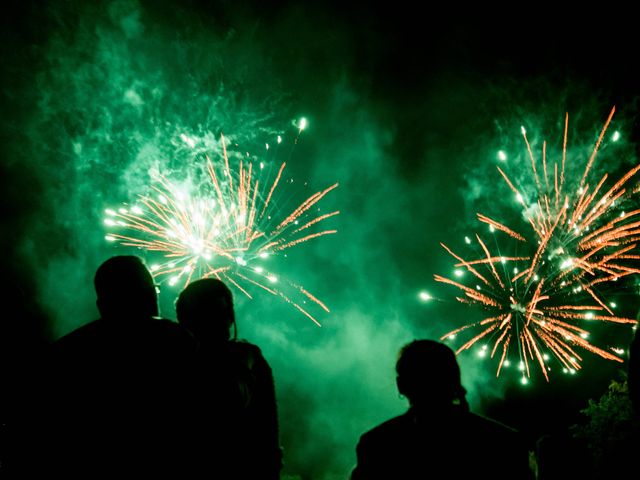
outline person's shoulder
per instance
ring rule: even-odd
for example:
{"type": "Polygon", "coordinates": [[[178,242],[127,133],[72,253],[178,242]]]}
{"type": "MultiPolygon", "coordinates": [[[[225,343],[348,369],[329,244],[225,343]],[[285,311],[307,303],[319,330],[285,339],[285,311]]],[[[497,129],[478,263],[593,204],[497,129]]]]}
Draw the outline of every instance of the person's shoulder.
{"type": "Polygon", "coordinates": [[[230,342],[237,350],[242,351],[261,353],[260,347],[252,343],[245,339],[237,339],[230,342]]]}
{"type": "Polygon", "coordinates": [[[149,333],[159,339],[164,339],[189,344],[195,344],[195,340],[191,334],[181,325],[175,321],[161,317],[152,317],[147,323],[145,329],[149,329],[149,333]]]}
{"type": "Polygon", "coordinates": [[[264,358],[262,351],[260,347],[244,339],[239,339],[229,342],[230,347],[238,354],[245,357],[263,360],[264,358]]]}
{"type": "Polygon", "coordinates": [[[473,430],[479,431],[483,435],[487,435],[493,438],[498,438],[508,442],[518,442],[522,441],[522,435],[518,430],[495,419],[471,412],[466,415],[468,415],[469,424],[473,430]]]}
{"type": "Polygon", "coordinates": [[[107,326],[104,320],[98,319],[81,326],[57,339],[49,345],[46,351],[46,355],[51,363],[47,368],[54,368],[60,364],[73,365],[73,368],[84,368],[81,362],[77,362],[78,357],[94,356],[104,348],[107,326]]]}
{"type": "Polygon", "coordinates": [[[177,331],[181,332],[186,331],[179,323],[170,319],[162,317],[151,317],[149,323],[153,327],[151,328],[162,329],[169,331],[177,331]]]}
{"type": "Polygon", "coordinates": [[[53,352],[72,347],[79,342],[85,342],[87,339],[96,335],[104,328],[104,320],[98,319],[81,326],[57,339],[51,345],[53,352]]]}
{"type": "Polygon", "coordinates": [[[407,413],[406,413],[387,420],[372,428],[361,435],[361,441],[367,442],[368,441],[374,441],[381,438],[393,438],[394,434],[401,434],[409,428],[412,422],[411,419],[407,413]]]}

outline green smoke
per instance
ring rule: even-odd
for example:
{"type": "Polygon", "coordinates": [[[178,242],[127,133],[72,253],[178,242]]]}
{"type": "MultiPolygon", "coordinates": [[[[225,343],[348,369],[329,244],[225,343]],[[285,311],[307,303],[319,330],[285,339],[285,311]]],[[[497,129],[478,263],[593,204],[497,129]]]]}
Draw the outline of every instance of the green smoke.
{"type": "MultiPolygon", "coordinates": [[[[291,120],[305,114],[310,122],[293,152],[287,168],[292,178],[304,179],[314,191],[338,181],[341,186],[323,201],[326,211],[342,211],[333,221],[339,234],[298,246],[279,261],[288,277],[322,299],[331,309],[319,328],[278,299],[265,295],[249,300],[237,294],[240,336],[259,344],[272,365],[277,384],[286,475],[308,479],[344,478],[353,464],[359,434],[405,409],[395,390],[394,363],[398,348],[415,337],[437,338],[452,328],[452,317],[469,314],[454,305],[417,301],[422,288],[439,297],[450,295],[432,282],[433,274],[447,272],[451,264],[438,242],[462,243],[480,207],[495,206],[498,215],[512,208],[494,200],[504,194],[495,168],[497,150],[504,150],[518,173],[527,165],[518,128],[524,123],[538,151],[542,137],[559,144],[565,110],[570,113],[571,143],[586,152],[611,105],[605,94],[591,101],[595,85],[550,79],[544,73],[515,82],[486,57],[469,64],[417,49],[393,50],[385,23],[361,12],[340,16],[319,7],[233,7],[221,1],[206,8],[197,2],[119,1],[85,2],[58,1],[23,11],[23,28],[14,32],[22,49],[11,49],[11,30],[4,48],[3,99],[10,115],[2,120],[4,166],[14,187],[3,192],[14,212],[8,221],[13,236],[2,245],[17,258],[14,271],[29,272],[38,302],[52,319],[47,337],[56,338],[96,316],[90,279],[98,263],[119,250],[104,240],[103,211],[146,190],[153,170],[169,176],[187,173],[193,149],[181,136],[196,140],[197,151],[216,150],[221,132],[242,150],[257,154],[278,135],[292,134],[291,120]]],[[[506,393],[487,364],[465,355],[460,359],[472,406],[479,408],[506,393]]],[[[173,294],[162,291],[163,314],[172,318],[173,294]]],[[[617,128],[624,134],[629,115],[623,108],[617,128]]],[[[628,164],[631,157],[625,154],[606,161],[628,164]]]]}

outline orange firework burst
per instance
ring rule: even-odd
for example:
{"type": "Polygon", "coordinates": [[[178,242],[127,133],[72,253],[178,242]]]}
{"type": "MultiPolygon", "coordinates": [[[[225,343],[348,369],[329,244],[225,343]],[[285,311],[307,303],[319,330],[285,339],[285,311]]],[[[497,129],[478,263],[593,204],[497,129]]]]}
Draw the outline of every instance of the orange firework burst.
{"type": "Polygon", "coordinates": [[[206,155],[206,181],[195,188],[173,182],[161,174],[153,177],[157,184],[151,186],[152,195],[140,195],[138,204],[124,206],[118,210],[108,209],[105,224],[114,229],[106,238],[126,246],[162,254],[164,260],[151,266],[151,271],[159,283],[186,286],[192,279],[214,277],[227,281],[248,297],[252,299],[249,286],[254,286],[283,299],[319,325],[318,321],[300,304],[309,300],[328,312],[326,305],[303,288],[267,269],[264,260],[273,255],[315,238],[336,233],[334,229],[317,230],[317,224],[340,213],[336,211],[320,215],[317,203],[328,193],[338,186],[335,184],[310,196],[285,216],[278,215],[281,210],[274,200],[274,193],[282,180],[286,164],[282,163],[273,178],[261,185],[260,170],[250,161],[239,160],[237,166],[232,166],[222,137],[222,156],[217,164],[206,155]],[[303,295],[303,302],[294,302],[279,285],[283,284],[303,295]]]}
{"type": "Polygon", "coordinates": [[[481,258],[466,260],[441,244],[457,261],[458,273],[469,272],[478,282],[475,288],[439,275],[434,276],[436,281],[456,286],[464,294],[456,299],[464,303],[480,306],[491,313],[480,321],[462,326],[444,335],[441,339],[450,338],[467,329],[481,329],[458,349],[459,354],[484,338],[483,352],[490,352],[491,359],[498,354],[497,376],[507,363],[510,349],[517,349],[524,380],[530,377],[530,361],[537,363],[548,382],[548,360],[553,356],[569,371],[575,372],[582,367],[579,349],[586,350],[608,360],[623,362],[617,349],[597,347],[587,340],[589,333],[585,328],[589,321],[636,325],[636,320],[615,315],[611,305],[599,290],[623,277],[639,274],[640,209],[623,212],[619,207],[638,193],[638,185],[629,186],[640,169],[640,165],[635,166],[606,190],[608,175],[604,175],[593,188],[588,182],[590,172],[614,112],[614,107],[607,118],[579,181],[574,184],[568,183],[566,177],[568,114],[566,118],[561,161],[548,168],[546,142],[543,142],[540,168],[523,128],[522,132],[531,165],[532,181],[536,188],[536,199],[530,202],[502,169],[498,171],[525,211],[530,237],[484,215],[477,213],[480,221],[509,236],[519,252],[526,251],[525,255],[513,256],[492,255],[487,246],[477,234],[476,239],[483,254],[481,258]]]}

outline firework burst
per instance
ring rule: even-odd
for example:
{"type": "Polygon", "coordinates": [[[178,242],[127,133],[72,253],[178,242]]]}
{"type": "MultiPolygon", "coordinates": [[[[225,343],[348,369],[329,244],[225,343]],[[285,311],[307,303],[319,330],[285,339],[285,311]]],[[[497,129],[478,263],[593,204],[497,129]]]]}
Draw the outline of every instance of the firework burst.
{"type": "Polygon", "coordinates": [[[478,212],[478,221],[489,225],[491,231],[507,236],[512,245],[509,250],[519,255],[492,255],[489,248],[478,234],[475,239],[481,255],[473,260],[466,260],[442,243],[448,253],[456,259],[457,275],[469,275],[476,281],[476,286],[435,274],[435,281],[455,286],[463,295],[456,297],[459,302],[480,307],[489,313],[482,320],[462,326],[444,335],[441,339],[454,339],[458,333],[476,332],[458,348],[457,354],[481,342],[480,354],[498,358],[497,375],[510,364],[509,357],[516,351],[524,384],[530,376],[531,363],[537,364],[548,382],[549,359],[557,358],[565,371],[574,373],[581,368],[580,350],[585,350],[608,360],[623,362],[619,349],[598,347],[590,342],[588,328],[592,321],[607,324],[636,324],[636,320],[614,315],[615,303],[607,300],[601,290],[624,277],[639,274],[640,210],[623,211],[622,206],[633,202],[633,196],[638,193],[638,183],[630,185],[640,169],[640,164],[634,167],[607,188],[608,174],[604,174],[593,188],[589,182],[591,170],[614,112],[615,108],[609,114],[579,180],[571,183],[566,177],[568,114],[565,118],[562,155],[560,160],[550,163],[547,158],[547,144],[543,142],[541,156],[536,158],[523,127],[522,132],[530,163],[530,181],[535,187],[534,200],[529,200],[522,189],[498,166],[499,173],[523,209],[528,227],[521,232],[478,212]]]}
{"type": "Polygon", "coordinates": [[[303,305],[310,301],[328,312],[326,305],[304,288],[286,279],[267,267],[265,260],[295,246],[316,238],[336,233],[335,229],[318,229],[318,224],[331,217],[338,215],[339,211],[321,214],[317,204],[323,197],[336,188],[337,184],[315,193],[284,215],[275,199],[278,186],[282,184],[286,163],[282,162],[272,178],[263,178],[264,163],[255,164],[249,159],[229,158],[225,137],[221,137],[222,152],[217,162],[206,155],[199,162],[204,164],[204,180],[194,187],[173,181],[162,174],[153,175],[149,194],[140,196],[135,204],[107,210],[106,224],[111,231],[106,236],[107,240],[153,253],[160,261],[149,266],[157,282],[181,287],[198,278],[215,277],[228,282],[249,298],[253,287],[281,298],[319,325],[318,321],[303,305]],[[292,290],[302,295],[303,301],[294,301],[288,293],[292,290]]]}

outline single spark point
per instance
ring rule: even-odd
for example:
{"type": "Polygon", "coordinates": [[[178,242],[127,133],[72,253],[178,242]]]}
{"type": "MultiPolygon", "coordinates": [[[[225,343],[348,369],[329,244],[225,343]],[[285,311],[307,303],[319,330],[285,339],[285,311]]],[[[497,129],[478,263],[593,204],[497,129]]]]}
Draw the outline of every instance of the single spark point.
{"type": "Polygon", "coordinates": [[[421,291],[419,294],[419,296],[420,300],[424,301],[428,301],[432,299],[433,298],[430,294],[425,291],[421,291]]]}
{"type": "Polygon", "coordinates": [[[184,142],[192,148],[196,147],[195,146],[195,142],[194,139],[184,134],[180,134],[180,137],[183,142],[184,142]]]}
{"type": "Polygon", "coordinates": [[[520,381],[522,385],[527,385],[529,382],[529,380],[525,377],[523,376],[520,381]]]}
{"type": "Polygon", "coordinates": [[[594,315],[593,312],[587,312],[585,315],[585,319],[593,319],[594,315]]]}
{"type": "Polygon", "coordinates": [[[276,279],[278,278],[272,275],[271,275],[267,277],[270,282],[272,283],[276,283],[278,279],[276,279]]]}
{"type": "Polygon", "coordinates": [[[478,350],[478,356],[481,357],[481,358],[486,356],[486,351],[487,350],[482,349],[478,350]]]}
{"type": "Polygon", "coordinates": [[[104,222],[105,225],[110,226],[115,226],[116,224],[117,223],[110,219],[105,219],[104,222]]]}
{"type": "Polygon", "coordinates": [[[524,371],[525,370],[525,366],[524,362],[520,361],[519,364],[518,368],[520,371],[524,371]]]}
{"type": "Polygon", "coordinates": [[[260,162],[260,169],[264,169],[264,162],[260,162]]]}
{"type": "Polygon", "coordinates": [[[503,150],[499,150],[501,151],[498,151],[498,159],[502,161],[506,161],[507,160],[507,156],[505,152],[503,150]]]}
{"type": "Polygon", "coordinates": [[[526,135],[526,130],[524,126],[521,126],[521,131],[522,135],[526,135]]]}
{"type": "Polygon", "coordinates": [[[490,232],[493,232],[491,233],[495,232],[495,227],[492,225],[490,225],[489,228],[490,232]]]}
{"type": "Polygon", "coordinates": [[[255,267],[254,270],[257,273],[262,273],[264,271],[262,267],[255,267]]]}
{"type": "Polygon", "coordinates": [[[277,137],[277,142],[279,145],[282,141],[282,138],[279,134],[277,137]]]}
{"type": "Polygon", "coordinates": [[[544,353],[542,356],[545,361],[548,361],[550,357],[549,356],[547,353],[544,353]]]}
{"type": "Polygon", "coordinates": [[[300,131],[304,130],[307,126],[307,121],[304,117],[300,119],[298,125],[300,131]]]}
{"type": "Polygon", "coordinates": [[[105,237],[105,241],[106,240],[110,242],[112,242],[116,241],[116,238],[110,235],[106,235],[105,237]]]}
{"type": "Polygon", "coordinates": [[[458,277],[462,277],[464,273],[463,271],[459,269],[455,269],[454,271],[454,275],[458,277]]]}
{"type": "Polygon", "coordinates": [[[571,258],[564,260],[560,265],[560,269],[565,270],[570,267],[574,264],[574,262],[572,258],[571,258]]]}
{"type": "MultiPolygon", "coordinates": [[[[510,307],[513,311],[520,313],[524,315],[527,311],[525,307],[519,304],[515,303],[513,304],[511,304],[510,307]]],[[[521,365],[524,366],[524,364],[521,365]]]]}
{"type": "Polygon", "coordinates": [[[618,305],[614,302],[610,302],[610,304],[609,304],[611,308],[616,308],[617,306],[618,305]]]}
{"type": "Polygon", "coordinates": [[[268,143],[265,144],[266,150],[270,150],[268,149],[270,148],[268,143]]]}
{"type": "Polygon", "coordinates": [[[179,280],[179,276],[173,276],[169,281],[169,285],[171,286],[175,286],[179,280]]]}
{"type": "Polygon", "coordinates": [[[505,360],[503,364],[504,367],[509,367],[511,364],[509,360],[505,360]]]}
{"type": "Polygon", "coordinates": [[[621,135],[619,131],[615,131],[612,136],[612,141],[616,142],[620,139],[621,135]]]}
{"type": "Polygon", "coordinates": [[[161,266],[157,264],[154,264],[150,265],[150,271],[153,272],[157,271],[160,267],[161,266]]]}
{"type": "Polygon", "coordinates": [[[114,210],[110,209],[105,209],[105,212],[107,215],[114,216],[116,215],[116,212],[114,210]]]}
{"type": "Polygon", "coordinates": [[[270,255],[266,252],[261,252],[259,255],[259,257],[264,259],[268,257],[270,255]]]}
{"type": "Polygon", "coordinates": [[[516,196],[516,200],[520,203],[524,202],[523,201],[523,198],[521,194],[517,194],[516,196]]]}
{"type": "Polygon", "coordinates": [[[465,241],[468,245],[469,244],[471,243],[471,239],[467,236],[465,236],[465,241]]]}
{"type": "Polygon", "coordinates": [[[128,213],[127,209],[123,208],[121,208],[117,211],[121,214],[123,214],[123,215],[128,213]]]}
{"type": "Polygon", "coordinates": [[[140,215],[144,213],[142,209],[138,206],[134,206],[133,208],[132,206],[132,212],[137,215],[140,215]]]}
{"type": "Polygon", "coordinates": [[[451,340],[454,340],[456,337],[456,335],[454,334],[450,335],[447,338],[451,340]]]}
{"type": "Polygon", "coordinates": [[[580,337],[584,339],[588,338],[589,335],[588,332],[584,332],[580,334],[580,337]]]}

